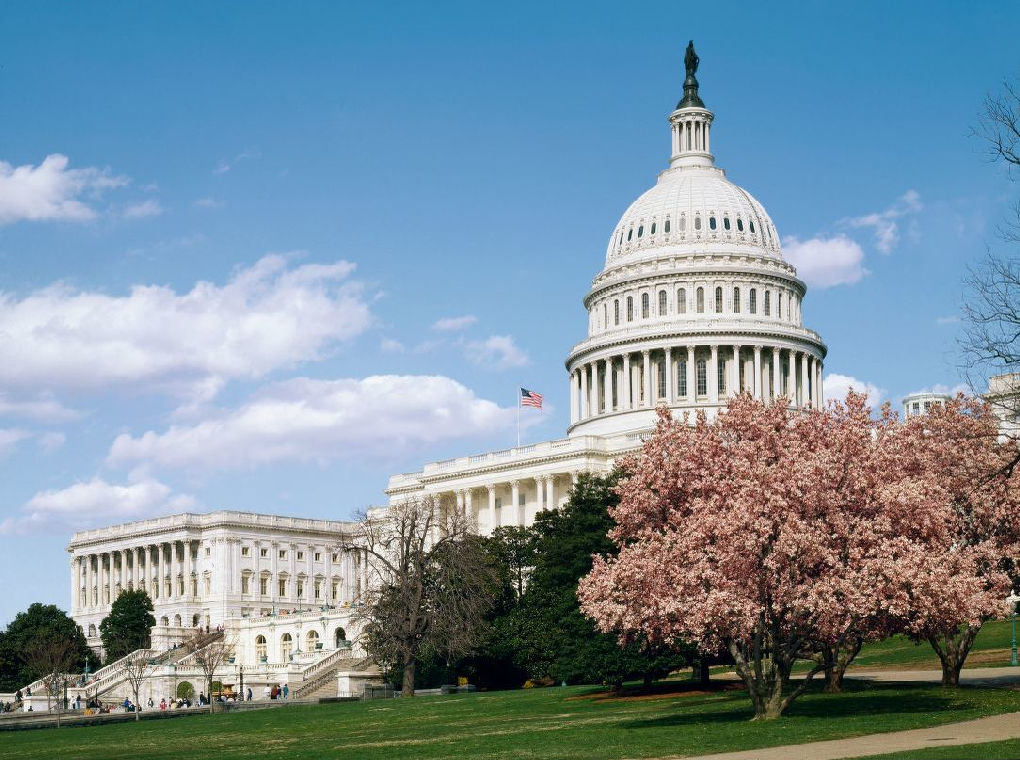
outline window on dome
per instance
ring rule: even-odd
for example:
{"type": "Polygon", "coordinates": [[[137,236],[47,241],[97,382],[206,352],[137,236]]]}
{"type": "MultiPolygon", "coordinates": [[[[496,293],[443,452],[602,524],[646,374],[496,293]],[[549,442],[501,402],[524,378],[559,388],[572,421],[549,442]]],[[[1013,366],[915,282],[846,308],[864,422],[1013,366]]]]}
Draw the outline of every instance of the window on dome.
{"type": "Polygon", "coordinates": [[[777,318],[782,319],[783,294],[778,292],[777,297],[777,318]]]}
{"type": "Polygon", "coordinates": [[[608,327],[608,312],[607,305],[603,303],[603,307],[602,326],[604,327],[608,327]]]}
{"type": "Polygon", "coordinates": [[[710,216],[709,221],[709,227],[711,231],[715,231],[717,228],[716,216],[710,216]]]}
{"type": "Polygon", "coordinates": [[[646,320],[649,316],[649,296],[647,293],[643,293],[641,298],[642,304],[642,318],[646,320]]]}
{"type": "Polygon", "coordinates": [[[753,220],[749,220],[749,230],[751,234],[755,234],[755,229],[754,225],[753,220]]]}
{"type": "Polygon", "coordinates": [[[721,287],[717,287],[715,291],[715,313],[722,313],[723,309],[723,291],[721,287]]]}
{"type": "Polygon", "coordinates": [[[744,228],[742,219],[738,216],[736,223],[738,233],[739,232],[743,232],[744,228]]]}
{"type": "Polygon", "coordinates": [[[770,310],[771,312],[770,303],[770,291],[766,290],[764,293],[764,316],[770,316],[770,310]]]}
{"type": "Polygon", "coordinates": [[[678,305],[678,313],[685,314],[687,310],[686,305],[686,293],[685,289],[679,289],[677,297],[678,305]]]}
{"type": "Polygon", "coordinates": [[[619,326],[620,320],[620,305],[619,300],[614,300],[614,324],[619,326]]]}
{"type": "Polygon", "coordinates": [[[740,291],[739,287],[733,287],[733,313],[740,313],[741,307],[740,291]]]}
{"type": "Polygon", "coordinates": [[[707,372],[706,361],[703,359],[698,359],[696,363],[696,373],[697,395],[702,396],[707,395],[707,372]]]}
{"type": "Polygon", "coordinates": [[[643,225],[639,225],[637,233],[638,238],[642,237],[643,233],[643,225]]]}
{"type": "Polygon", "coordinates": [[[667,218],[664,223],[664,232],[668,234],[670,231],[670,222],[669,218],[667,218]]]}
{"type": "Polygon", "coordinates": [[[752,288],[749,293],[749,311],[752,315],[757,313],[757,294],[756,289],[752,288]]]}
{"type": "Polygon", "coordinates": [[[667,311],[667,295],[665,290],[660,290],[658,297],[658,306],[659,316],[665,316],[667,311]]]}
{"type": "Polygon", "coordinates": [[[697,232],[701,230],[701,220],[700,216],[696,216],[695,219],[694,224],[694,228],[697,232]]]}
{"type": "Polygon", "coordinates": [[[723,224],[724,230],[728,231],[731,229],[731,225],[729,217],[728,216],[723,218],[723,224]]]}
{"type": "Polygon", "coordinates": [[[704,290],[702,287],[698,287],[696,293],[696,307],[697,313],[704,313],[704,290]]]}
{"type": "Polygon", "coordinates": [[[627,309],[627,322],[633,321],[634,315],[634,310],[633,297],[628,296],[626,301],[627,309]]]}
{"type": "Polygon", "coordinates": [[[631,228],[628,232],[627,236],[627,240],[629,243],[632,239],[633,235],[633,228],[631,228]]]}
{"type": "Polygon", "coordinates": [[[653,235],[656,233],[656,224],[657,223],[653,222],[650,229],[650,234],[653,235]]]}

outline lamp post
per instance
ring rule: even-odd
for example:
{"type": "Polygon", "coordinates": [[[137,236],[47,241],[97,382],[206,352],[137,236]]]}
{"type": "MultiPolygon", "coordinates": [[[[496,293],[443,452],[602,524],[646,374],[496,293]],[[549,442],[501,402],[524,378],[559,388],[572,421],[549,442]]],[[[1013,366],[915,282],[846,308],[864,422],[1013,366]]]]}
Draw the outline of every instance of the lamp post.
{"type": "Polygon", "coordinates": [[[1011,606],[1011,655],[1010,662],[1011,666],[1017,666],[1018,662],[1018,657],[1016,631],[1016,611],[1017,603],[1020,599],[1016,594],[1011,594],[1007,599],[1011,606]]]}

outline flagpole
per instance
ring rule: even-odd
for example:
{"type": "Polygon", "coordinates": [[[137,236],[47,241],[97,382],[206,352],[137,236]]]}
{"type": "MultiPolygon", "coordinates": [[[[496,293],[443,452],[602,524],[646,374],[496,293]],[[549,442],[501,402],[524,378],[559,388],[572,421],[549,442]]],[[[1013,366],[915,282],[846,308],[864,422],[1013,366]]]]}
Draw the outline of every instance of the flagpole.
{"type": "Polygon", "coordinates": [[[520,446],[520,420],[521,398],[521,393],[519,389],[516,394],[517,398],[517,448],[521,447],[520,446]]]}

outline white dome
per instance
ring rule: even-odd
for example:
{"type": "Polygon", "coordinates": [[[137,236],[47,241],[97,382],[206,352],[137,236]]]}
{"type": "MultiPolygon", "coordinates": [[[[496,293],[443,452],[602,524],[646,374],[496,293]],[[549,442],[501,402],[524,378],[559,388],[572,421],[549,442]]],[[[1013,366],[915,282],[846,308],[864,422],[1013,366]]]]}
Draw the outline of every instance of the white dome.
{"type": "Polygon", "coordinates": [[[752,254],[781,259],[779,237],[771,220],[760,203],[744,189],[726,179],[723,170],[710,166],[680,166],[662,171],[656,184],[633,202],[620,219],[609,241],[606,256],[607,268],[644,259],[668,255],[727,252],[752,254]]]}

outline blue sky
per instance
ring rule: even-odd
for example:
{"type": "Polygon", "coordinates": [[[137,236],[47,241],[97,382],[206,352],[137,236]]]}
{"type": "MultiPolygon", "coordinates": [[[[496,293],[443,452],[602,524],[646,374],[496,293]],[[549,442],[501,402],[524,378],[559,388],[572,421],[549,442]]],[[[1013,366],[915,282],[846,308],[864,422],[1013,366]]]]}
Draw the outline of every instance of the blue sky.
{"type": "Polygon", "coordinates": [[[35,600],[68,605],[66,543],[72,530],[174,511],[224,508],[341,519],[382,500],[387,476],[432,460],[513,445],[515,392],[520,384],[546,394],[547,410],[527,414],[525,441],[561,437],[568,421],[565,354],[585,333],[583,298],[616,220],[668,161],[667,114],[682,93],[684,46],[696,39],[704,101],[716,114],[712,148],[729,177],[763,201],[809,285],[804,318],[829,344],[826,375],[849,377],[894,401],[915,389],[959,384],[955,343],[964,268],[998,243],[993,231],[1017,190],[969,134],[985,94],[1019,71],[1014,3],[990,3],[731,4],[694,11],[689,4],[388,3],[384,4],[6,3],[0,6],[0,548],[0,623],[35,600]]]}

